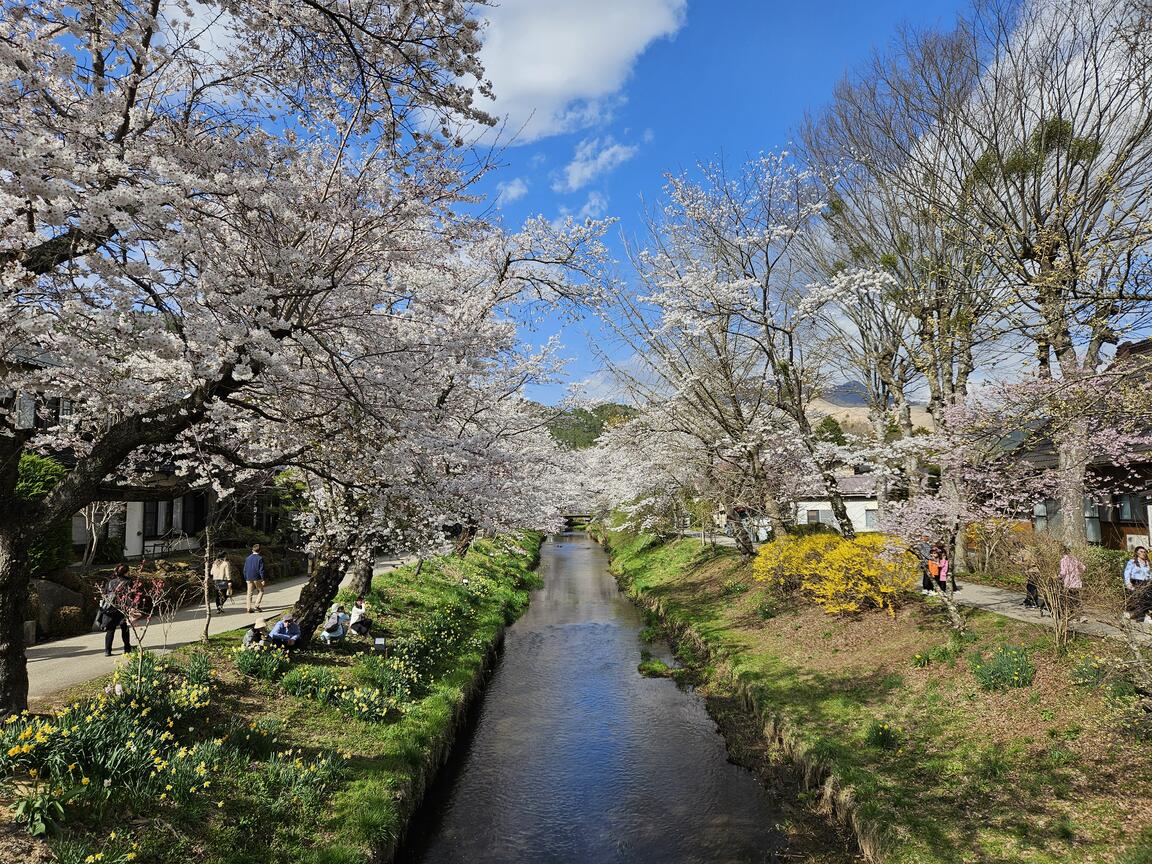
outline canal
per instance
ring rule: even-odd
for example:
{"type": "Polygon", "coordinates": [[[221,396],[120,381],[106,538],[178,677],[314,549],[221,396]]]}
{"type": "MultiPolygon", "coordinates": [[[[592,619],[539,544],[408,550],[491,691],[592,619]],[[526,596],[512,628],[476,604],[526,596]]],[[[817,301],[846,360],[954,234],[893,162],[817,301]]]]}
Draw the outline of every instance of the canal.
{"type": "Polygon", "coordinates": [[[585,534],[577,532],[560,535],[544,545],[540,567],[545,586],[534,594],[528,612],[507,631],[505,648],[471,726],[416,817],[398,861],[408,864],[481,864],[510,862],[668,864],[675,862],[760,862],[795,860],[775,826],[781,817],[754,774],[727,761],[725,744],[700,697],[666,679],[647,679],[637,673],[641,647],[647,647],[639,639],[644,617],[616,588],[605,553],[585,534]]]}

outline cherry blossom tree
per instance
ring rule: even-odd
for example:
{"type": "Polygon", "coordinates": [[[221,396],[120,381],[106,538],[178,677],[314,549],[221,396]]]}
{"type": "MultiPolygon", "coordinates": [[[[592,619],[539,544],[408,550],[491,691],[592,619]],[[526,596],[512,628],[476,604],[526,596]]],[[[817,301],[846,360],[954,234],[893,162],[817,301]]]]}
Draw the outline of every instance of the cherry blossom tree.
{"type": "Polygon", "coordinates": [[[473,5],[459,2],[247,4],[71,3],[29,0],[5,7],[0,163],[0,541],[0,711],[23,708],[27,686],[20,612],[27,582],[26,545],[41,529],[85,507],[107,484],[147,478],[160,459],[193,447],[186,433],[197,427],[204,452],[253,472],[300,464],[324,474],[316,453],[357,425],[372,428],[379,448],[406,437],[406,420],[432,391],[426,370],[480,369],[506,349],[453,351],[468,309],[493,311],[488,293],[475,305],[472,283],[447,264],[436,282],[436,264],[463,260],[464,248],[487,267],[503,303],[549,303],[566,285],[562,263],[576,265],[599,227],[531,225],[509,238],[454,211],[486,164],[459,146],[459,124],[489,121],[473,107],[469,79],[485,92],[473,5]],[[30,449],[66,455],[73,468],[50,494],[30,507],[13,494],[19,454],[30,449]],[[48,411],[60,399],[71,411],[48,411]]]}

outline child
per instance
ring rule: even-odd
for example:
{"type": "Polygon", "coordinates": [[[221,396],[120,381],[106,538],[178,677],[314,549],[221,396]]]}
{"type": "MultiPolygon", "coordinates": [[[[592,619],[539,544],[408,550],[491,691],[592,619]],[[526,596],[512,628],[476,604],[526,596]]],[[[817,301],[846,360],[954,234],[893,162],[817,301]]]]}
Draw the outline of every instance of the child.
{"type": "Polygon", "coordinates": [[[937,593],[941,578],[941,560],[942,550],[937,546],[933,546],[931,550],[927,564],[928,575],[932,588],[929,593],[937,593]]]}

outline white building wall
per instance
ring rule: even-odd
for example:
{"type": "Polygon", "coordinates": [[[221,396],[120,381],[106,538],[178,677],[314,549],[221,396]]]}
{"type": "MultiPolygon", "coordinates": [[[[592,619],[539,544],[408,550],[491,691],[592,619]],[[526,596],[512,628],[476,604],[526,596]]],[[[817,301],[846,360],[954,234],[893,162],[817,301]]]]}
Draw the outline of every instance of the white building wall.
{"type": "MultiPolygon", "coordinates": [[[[845,499],[845,506],[855,529],[858,533],[879,530],[868,525],[868,511],[877,511],[877,502],[873,499],[845,499]]],[[[828,499],[798,501],[796,507],[796,523],[801,525],[808,524],[808,510],[815,510],[824,511],[822,521],[836,528],[840,527],[831,514],[831,504],[828,499]]]]}

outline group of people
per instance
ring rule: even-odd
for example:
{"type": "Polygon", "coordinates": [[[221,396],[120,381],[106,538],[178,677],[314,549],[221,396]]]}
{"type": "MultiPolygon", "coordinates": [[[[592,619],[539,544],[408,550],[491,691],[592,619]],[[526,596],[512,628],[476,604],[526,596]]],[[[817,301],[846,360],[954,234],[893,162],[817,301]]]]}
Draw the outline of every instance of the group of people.
{"type": "Polygon", "coordinates": [[[949,587],[954,592],[960,590],[956,583],[954,573],[951,569],[947,546],[942,543],[932,543],[927,536],[923,536],[914,550],[919,560],[922,578],[922,595],[936,595],[946,593],[949,587]]]}
{"type": "MultiPolygon", "coordinates": [[[[112,656],[116,631],[120,632],[125,654],[133,651],[129,631],[128,616],[139,611],[140,600],[132,595],[134,583],[127,563],[120,563],[102,587],[96,626],[105,633],[105,655],[112,656]]],[[[350,612],[343,604],[337,603],[332,606],[320,634],[321,640],[328,644],[340,641],[350,632],[370,639],[372,626],[364,596],[355,599],[350,612]]],[[[293,650],[301,640],[302,634],[295,616],[289,611],[270,630],[264,617],[256,618],[244,634],[243,645],[248,646],[265,642],[293,650]]],[[[243,565],[243,576],[246,586],[246,609],[248,613],[261,612],[266,580],[266,567],[259,543],[253,545],[243,565]]],[[[217,612],[222,612],[225,603],[233,594],[233,570],[225,552],[219,552],[209,569],[217,612]]]]}
{"type": "MultiPolygon", "coordinates": [[[[246,557],[242,572],[246,588],[246,598],[245,611],[249,614],[262,611],[266,580],[266,568],[260,544],[256,543],[252,546],[250,554],[246,557]]],[[[233,595],[233,568],[225,552],[220,551],[210,569],[210,576],[214,590],[214,600],[217,612],[222,613],[226,601],[233,595]]]]}
{"type": "MultiPolygon", "coordinates": [[[[320,639],[327,644],[341,641],[349,631],[366,638],[371,636],[371,621],[368,617],[368,607],[363,596],[356,598],[350,613],[343,604],[334,604],[320,633],[320,639]]],[[[269,632],[265,618],[256,618],[244,635],[243,645],[247,647],[266,642],[274,646],[292,650],[299,644],[302,634],[295,616],[290,612],[280,619],[269,632]]]]}

